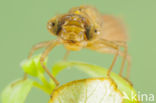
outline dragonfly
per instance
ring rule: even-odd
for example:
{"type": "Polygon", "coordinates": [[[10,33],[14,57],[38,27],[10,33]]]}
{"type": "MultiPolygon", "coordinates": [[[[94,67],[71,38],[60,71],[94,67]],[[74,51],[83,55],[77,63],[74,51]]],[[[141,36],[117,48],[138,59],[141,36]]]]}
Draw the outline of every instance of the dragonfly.
{"type": "Polygon", "coordinates": [[[44,63],[45,58],[46,58],[53,48],[57,46],[63,44],[66,50],[66,52],[64,58],[65,60],[68,57],[71,51],[79,51],[85,48],[96,51],[102,53],[113,54],[114,56],[112,63],[109,68],[107,74],[108,77],[110,77],[110,74],[114,66],[118,56],[122,56],[123,57],[120,70],[119,75],[123,77],[124,66],[127,60],[127,74],[126,78],[129,78],[131,61],[130,57],[128,54],[128,50],[127,39],[128,41],[127,33],[125,27],[120,19],[111,15],[101,13],[94,7],[87,5],[82,5],[80,6],[71,8],[67,13],[63,14],[57,15],[49,20],[47,26],[48,31],[54,36],[58,37],[57,38],[56,40],[51,40],[43,42],[41,42],[33,46],[29,54],[28,58],[31,58],[34,52],[39,49],[41,48],[45,48],[44,52],[42,53],[40,58],[40,62],[43,68],[55,83],[58,87],[59,83],[56,79],[49,71],[47,67],[44,63]],[[125,50],[121,50],[122,47],[125,50]]]}

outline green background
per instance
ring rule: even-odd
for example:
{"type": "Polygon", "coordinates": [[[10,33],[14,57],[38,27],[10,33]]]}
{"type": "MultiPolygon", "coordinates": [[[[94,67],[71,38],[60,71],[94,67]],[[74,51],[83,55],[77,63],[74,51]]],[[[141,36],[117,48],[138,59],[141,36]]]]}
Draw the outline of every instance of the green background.
{"type": "MultiPolygon", "coordinates": [[[[128,43],[129,47],[129,53],[132,57],[132,61],[131,80],[133,82],[134,86],[140,93],[153,94],[156,96],[156,61],[156,5],[156,0],[93,0],[32,0],[0,0],[0,93],[3,89],[3,88],[11,82],[23,76],[23,72],[20,66],[21,61],[27,58],[28,53],[32,46],[33,45],[39,42],[57,38],[49,34],[46,28],[47,21],[52,17],[59,14],[67,12],[71,7],[77,6],[83,4],[88,4],[96,6],[100,11],[106,14],[112,14],[122,18],[126,24],[129,35],[129,39],[128,43]]],[[[108,68],[111,63],[113,56],[106,54],[102,54],[89,50],[84,49],[78,52],[72,52],[68,60],[76,60],[98,65],[108,68]]],[[[49,96],[41,91],[33,87],[33,89],[28,97],[26,103],[48,103],[49,96]]],[[[49,69],[55,62],[62,60],[65,50],[62,46],[58,46],[50,53],[49,58],[48,65],[49,69]]],[[[73,71],[63,71],[58,78],[59,81],[66,82],[71,80],[83,78],[87,76],[79,72],[73,71]]],[[[121,56],[116,64],[114,72],[118,72],[121,62],[121,56]]],[[[41,50],[35,53],[43,52],[41,50]]],[[[149,103],[148,101],[143,103],[149,103]]]]}

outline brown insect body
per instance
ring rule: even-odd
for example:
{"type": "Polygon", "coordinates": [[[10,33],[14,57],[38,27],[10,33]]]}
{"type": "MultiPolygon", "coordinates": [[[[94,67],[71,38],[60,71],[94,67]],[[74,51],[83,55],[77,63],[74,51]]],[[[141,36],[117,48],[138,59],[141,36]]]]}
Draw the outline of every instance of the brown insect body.
{"type": "MultiPolygon", "coordinates": [[[[43,53],[41,57],[41,63],[43,67],[50,77],[55,81],[56,85],[58,85],[58,83],[56,79],[52,76],[44,64],[44,59],[48,54],[55,46],[59,44],[63,44],[68,51],[77,51],[83,49],[81,48],[86,48],[100,52],[105,53],[110,53],[115,55],[112,63],[108,71],[108,77],[117,59],[118,54],[119,55],[123,57],[123,59],[119,75],[122,75],[123,70],[126,59],[128,61],[127,78],[129,77],[130,67],[130,58],[128,55],[127,51],[127,46],[126,41],[127,43],[127,37],[124,26],[122,24],[120,20],[112,16],[108,15],[104,15],[98,12],[94,7],[88,6],[80,6],[78,7],[72,8],[68,13],[61,15],[56,16],[49,20],[47,27],[50,33],[57,36],[58,38],[59,39],[42,43],[41,43],[33,47],[29,57],[31,57],[32,53],[36,50],[43,47],[47,47],[47,48],[43,53]],[[124,47],[124,51],[120,51],[120,47],[124,47]]],[[[66,58],[69,53],[68,52],[66,56],[65,54],[65,58],[66,58]]]]}

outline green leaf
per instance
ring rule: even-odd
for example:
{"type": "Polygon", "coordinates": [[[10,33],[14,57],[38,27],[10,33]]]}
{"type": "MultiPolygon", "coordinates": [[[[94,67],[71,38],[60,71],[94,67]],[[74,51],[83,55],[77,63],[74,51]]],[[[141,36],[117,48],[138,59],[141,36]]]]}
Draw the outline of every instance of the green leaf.
{"type": "MultiPolygon", "coordinates": [[[[88,64],[80,62],[59,62],[54,65],[52,71],[54,72],[52,72],[54,76],[55,76],[64,69],[71,68],[72,70],[72,67],[75,67],[79,70],[83,72],[84,72],[92,77],[107,77],[106,75],[107,73],[107,69],[104,68],[99,66],[88,64]]],[[[122,93],[125,97],[124,102],[125,103],[137,103],[136,100],[137,102],[137,97],[136,92],[130,83],[118,75],[112,72],[111,74],[111,78],[114,80],[117,85],[118,88],[122,93]]]]}
{"type": "MultiPolygon", "coordinates": [[[[34,86],[42,90],[46,93],[51,94],[53,90],[55,87],[55,85],[53,81],[48,81],[45,77],[44,72],[45,72],[40,63],[40,59],[41,55],[37,55],[39,56],[35,56],[28,60],[23,61],[22,63],[22,67],[24,71],[25,72],[30,75],[34,77],[36,77],[42,82],[41,84],[38,82],[34,81],[34,86]]],[[[45,66],[47,62],[47,58],[44,62],[45,66]]]]}
{"type": "MultiPolygon", "coordinates": [[[[22,63],[22,67],[24,71],[25,72],[30,75],[35,77],[39,76],[39,75],[44,73],[45,72],[42,67],[40,63],[40,59],[41,55],[37,55],[39,56],[35,56],[28,60],[23,61],[22,63]]],[[[45,66],[47,61],[47,60],[47,58],[44,62],[45,66]]]]}
{"type": "Polygon", "coordinates": [[[20,80],[16,81],[13,83],[12,83],[7,87],[6,87],[2,93],[2,103],[24,103],[25,100],[27,96],[33,85],[33,81],[28,79],[24,80],[20,80]]]}

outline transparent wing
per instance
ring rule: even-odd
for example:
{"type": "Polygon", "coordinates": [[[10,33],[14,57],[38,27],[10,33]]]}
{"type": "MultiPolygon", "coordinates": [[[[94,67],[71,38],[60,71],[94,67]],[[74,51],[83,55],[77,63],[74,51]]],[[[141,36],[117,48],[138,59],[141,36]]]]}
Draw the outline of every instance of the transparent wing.
{"type": "Polygon", "coordinates": [[[126,30],[124,26],[120,20],[119,19],[109,15],[104,15],[103,18],[103,24],[101,28],[101,34],[100,38],[103,39],[111,41],[122,41],[126,42],[128,38],[127,35],[126,30]]]}

